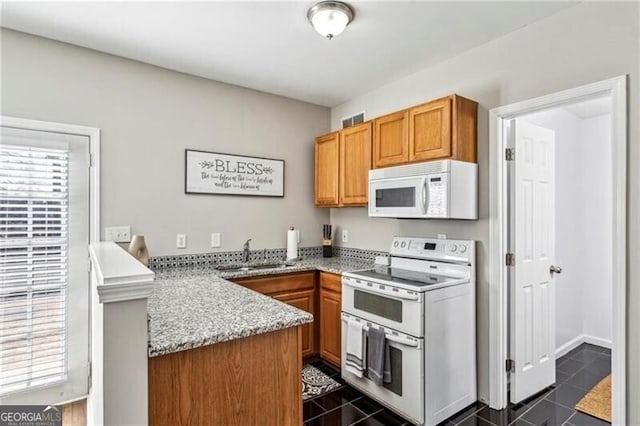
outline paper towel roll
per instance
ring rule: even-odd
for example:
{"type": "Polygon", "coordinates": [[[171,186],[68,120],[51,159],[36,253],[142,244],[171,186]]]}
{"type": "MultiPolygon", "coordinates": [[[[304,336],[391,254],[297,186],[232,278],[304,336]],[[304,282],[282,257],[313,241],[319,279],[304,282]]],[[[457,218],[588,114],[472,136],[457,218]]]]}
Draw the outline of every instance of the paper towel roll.
{"type": "Polygon", "coordinates": [[[294,229],[289,229],[287,233],[287,260],[292,260],[297,259],[298,255],[298,236],[299,231],[294,229]]]}

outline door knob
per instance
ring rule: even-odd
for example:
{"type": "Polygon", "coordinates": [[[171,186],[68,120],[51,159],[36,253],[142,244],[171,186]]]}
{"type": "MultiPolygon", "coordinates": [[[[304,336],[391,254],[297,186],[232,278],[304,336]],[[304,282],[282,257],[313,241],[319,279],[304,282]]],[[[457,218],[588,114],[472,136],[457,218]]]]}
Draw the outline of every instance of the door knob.
{"type": "Polygon", "coordinates": [[[560,274],[562,272],[562,268],[558,266],[551,265],[549,269],[549,272],[553,274],[554,273],[560,274]]]}

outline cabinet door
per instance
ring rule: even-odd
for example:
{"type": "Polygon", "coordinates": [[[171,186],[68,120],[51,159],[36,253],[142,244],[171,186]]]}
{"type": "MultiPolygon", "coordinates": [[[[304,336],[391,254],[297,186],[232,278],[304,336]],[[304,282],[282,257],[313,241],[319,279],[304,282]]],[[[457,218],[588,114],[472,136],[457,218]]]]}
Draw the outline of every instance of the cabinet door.
{"type": "Polygon", "coordinates": [[[339,367],[341,362],[341,294],[321,289],[320,294],[320,355],[327,361],[339,367]]]}
{"type": "Polygon", "coordinates": [[[329,273],[320,272],[320,288],[319,292],[320,302],[320,354],[322,358],[340,368],[341,360],[341,276],[329,273]]]}
{"type": "MultiPolygon", "coordinates": [[[[314,314],[314,298],[315,290],[306,290],[290,293],[279,294],[272,296],[276,299],[283,302],[300,309],[314,314]]],[[[314,337],[314,330],[313,323],[302,325],[302,356],[304,357],[312,355],[315,353],[314,337]]]]}
{"type": "Polygon", "coordinates": [[[373,167],[377,168],[405,163],[409,160],[408,149],[408,111],[405,110],[381,117],[374,120],[374,150],[373,167]]]}
{"type": "Polygon", "coordinates": [[[340,161],[340,205],[366,205],[368,202],[368,173],[371,168],[371,145],[372,141],[371,136],[372,123],[368,122],[345,129],[340,132],[340,149],[339,153],[340,161]]]}
{"type": "Polygon", "coordinates": [[[451,98],[447,97],[411,109],[409,121],[409,161],[422,161],[447,158],[452,156],[452,147],[451,128],[452,124],[451,115],[451,98]]]}
{"type": "Polygon", "coordinates": [[[318,206],[337,206],[339,202],[339,132],[334,132],[317,138],[315,144],[315,204],[318,206]]]}
{"type": "Polygon", "coordinates": [[[234,282],[257,292],[268,295],[273,295],[279,293],[291,293],[303,290],[311,290],[315,288],[315,272],[303,272],[301,273],[294,273],[279,275],[256,276],[252,277],[233,279],[234,282]]]}

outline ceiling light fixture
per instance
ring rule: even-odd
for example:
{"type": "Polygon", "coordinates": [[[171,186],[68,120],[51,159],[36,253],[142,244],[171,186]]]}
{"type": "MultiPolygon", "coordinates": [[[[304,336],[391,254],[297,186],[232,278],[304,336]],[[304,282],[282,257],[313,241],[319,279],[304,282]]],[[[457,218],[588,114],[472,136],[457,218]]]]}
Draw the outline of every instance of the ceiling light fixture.
{"type": "Polygon", "coordinates": [[[309,8],[307,14],[307,18],[311,24],[319,34],[330,39],[342,33],[346,27],[354,19],[354,13],[351,7],[344,3],[336,1],[320,1],[309,8]]]}

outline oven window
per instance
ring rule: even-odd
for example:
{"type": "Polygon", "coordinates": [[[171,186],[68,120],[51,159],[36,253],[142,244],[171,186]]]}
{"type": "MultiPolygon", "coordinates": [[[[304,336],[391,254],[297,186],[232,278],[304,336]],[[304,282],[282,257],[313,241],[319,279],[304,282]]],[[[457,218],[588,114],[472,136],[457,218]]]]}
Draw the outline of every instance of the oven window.
{"type": "MultiPolygon", "coordinates": [[[[391,381],[390,383],[384,382],[382,386],[392,392],[399,396],[403,396],[403,384],[402,351],[392,346],[388,346],[390,359],[391,381]]],[[[365,369],[365,376],[368,376],[368,371],[365,369]]],[[[366,343],[368,346],[368,336],[366,339],[366,343]]]]}
{"type": "Polygon", "coordinates": [[[402,351],[398,349],[393,347],[389,347],[391,374],[391,383],[383,383],[383,387],[400,396],[403,394],[402,389],[402,376],[403,378],[402,369],[402,351]]]}
{"type": "Polygon", "coordinates": [[[359,310],[373,314],[397,322],[402,322],[402,312],[403,306],[401,301],[355,289],[354,292],[354,307],[359,310]]]}
{"type": "Polygon", "coordinates": [[[376,207],[415,207],[415,187],[404,187],[401,188],[376,189],[376,207]]]}

